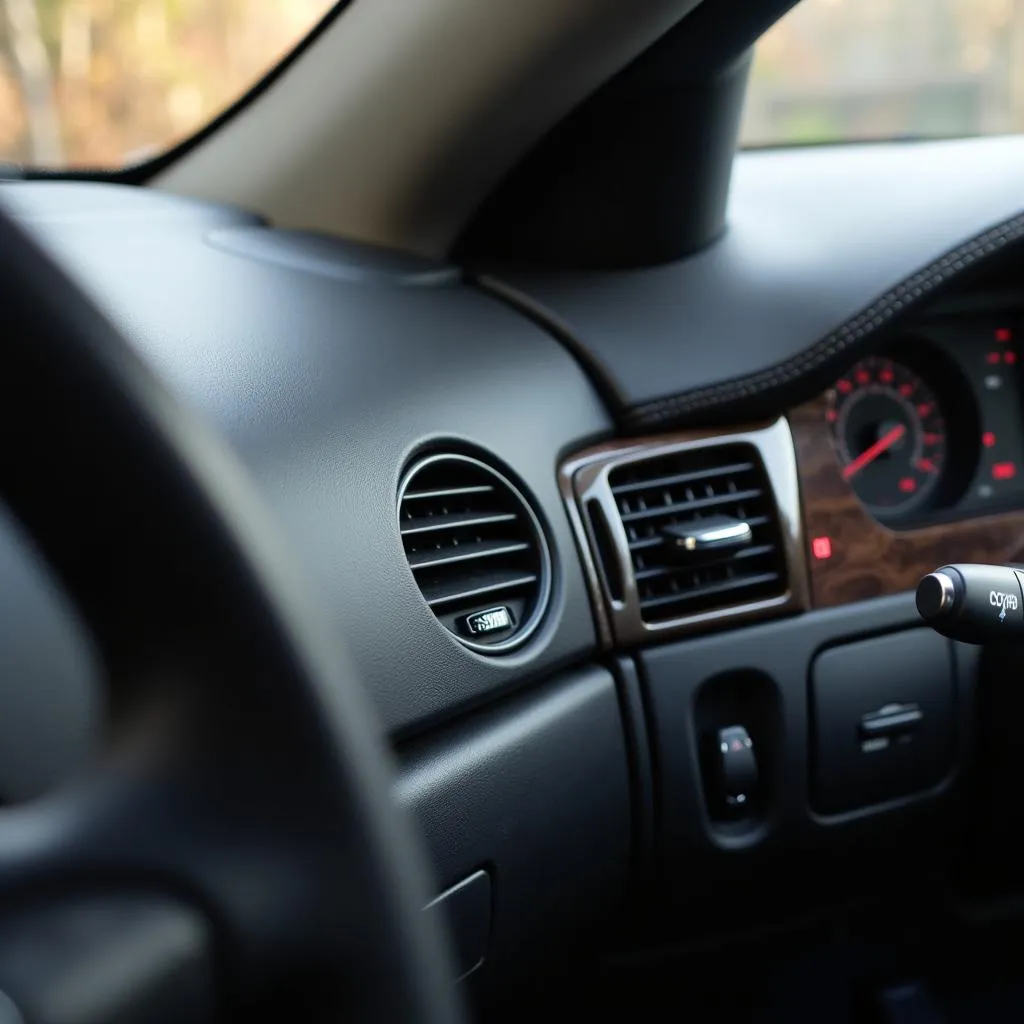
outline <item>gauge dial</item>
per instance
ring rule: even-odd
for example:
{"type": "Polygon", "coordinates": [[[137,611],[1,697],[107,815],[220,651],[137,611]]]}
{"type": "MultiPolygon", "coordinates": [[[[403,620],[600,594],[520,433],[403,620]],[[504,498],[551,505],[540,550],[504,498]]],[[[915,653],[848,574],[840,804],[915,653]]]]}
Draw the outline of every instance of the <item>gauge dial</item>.
{"type": "Polygon", "coordinates": [[[925,506],[940,482],[946,466],[947,436],[945,418],[937,398],[921,378],[903,365],[881,357],[871,357],[856,364],[831,390],[827,414],[843,476],[866,507],[883,517],[904,514],[925,506]]]}

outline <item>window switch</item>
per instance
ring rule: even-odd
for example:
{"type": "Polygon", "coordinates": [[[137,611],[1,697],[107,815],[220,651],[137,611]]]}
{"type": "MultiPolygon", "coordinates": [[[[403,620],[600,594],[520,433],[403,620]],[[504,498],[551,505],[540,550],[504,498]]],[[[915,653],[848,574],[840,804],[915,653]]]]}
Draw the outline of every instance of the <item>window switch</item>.
{"type": "Polygon", "coordinates": [[[742,813],[751,805],[756,794],[758,779],[758,768],[753,742],[746,728],[738,724],[718,730],[716,757],[718,768],[718,786],[722,801],[726,809],[733,813],[742,813]]]}

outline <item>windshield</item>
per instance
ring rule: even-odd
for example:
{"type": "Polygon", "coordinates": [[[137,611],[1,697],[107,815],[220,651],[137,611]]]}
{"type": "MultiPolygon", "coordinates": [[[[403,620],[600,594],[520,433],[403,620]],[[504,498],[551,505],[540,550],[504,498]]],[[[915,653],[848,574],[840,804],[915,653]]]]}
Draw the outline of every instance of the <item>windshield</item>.
{"type": "Polygon", "coordinates": [[[307,34],[335,0],[0,0],[0,160],[55,168],[74,167],[110,168],[147,159],[195,132],[246,91],[307,34]]]}
{"type": "MultiPolygon", "coordinates": [[[[246,91],[306,35],[336,0],[0,0],[0,161],[50,167],[115,168],[154,156],[197,131],[246,91]]],[[[1024,130],[1024,0],[803,0],[757,44],[740,140],[747,146],[989,134],[1024,130]]]]}
{"type": "Polygon", "coordinates": [[[764,36],[756,48],[742,130],[742,143],[747,146],[997,134],[1024,130],[1024,0],[803,0],[764,36]]]}

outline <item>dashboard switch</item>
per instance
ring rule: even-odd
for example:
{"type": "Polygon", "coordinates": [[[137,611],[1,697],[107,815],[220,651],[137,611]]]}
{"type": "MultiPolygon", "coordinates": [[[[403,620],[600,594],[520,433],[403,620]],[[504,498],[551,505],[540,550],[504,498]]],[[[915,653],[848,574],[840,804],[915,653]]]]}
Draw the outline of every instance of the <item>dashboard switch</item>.
{"type": "Polygon", "coordinates": [[[719,729],[717,736],[717,747],[721,796],[726,808],[734,812],[743,810],[752,803],[758,783],[758,767],[752,740],[746,728],[739,725],[719,729]]]}
{"type": "Polygon", "coordinates": [[[1014,638],[1024,638],[1024,594],[1022,590],[1021,573],[1013,567],[978,564],[946,565],[922,578],[917,589],[917,608],[925,622],[942,634],[955,640],[978,644],[1014,638]]]}
{"type": "Polygon", "coordinates": [[[893,702],[862,716],[859,726],[859,734],[862,752],[866,753],[887,749],[893,743],[910,741],[914,732],[920,728],[924,720],[924,714],[919,704],[893,702]]]}
{"type": "Polygon", "coordinates": [[[810,797],[816,813],[827,815],[839,814],[927,791],[941,782],[953,765],[956,732],[955,693],[949,642],[929,629],[916,628],[829,647],[815,658],[811,672],[810,797]]]}

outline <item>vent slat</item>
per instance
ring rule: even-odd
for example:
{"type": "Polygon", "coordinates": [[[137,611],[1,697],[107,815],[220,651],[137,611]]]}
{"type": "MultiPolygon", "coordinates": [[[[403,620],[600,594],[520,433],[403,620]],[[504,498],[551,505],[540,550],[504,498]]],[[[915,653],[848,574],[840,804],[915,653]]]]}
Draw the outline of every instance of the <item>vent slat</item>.
{"type": "Polygon", "coordinates": [[[654,579],[665,578],[737,564],[775,553],[777,549],[773,543],[754,546],[750,546],[716,559],[702,561],[695,567],[673,564],[636,571],[635,576],[637,582],[645,582],[654,579]]]}
{"type": "Polygon", "coordinates": [[[747,490],[690,500],[682,503],[668,504],[638,511],[621,514],[622,521],[627,524],[662,516],[677,516],[696,511],[705,510],[757,499],[763,495],[762,489],[747,489],[747,490]]]}
{"type": "Polygon", "coordinates": [[[662,596],[641,600],[640,605],[642,611],[704,599],[728,593],[774,583],[780,580],[780,574],[776,572],[766,572],[757,575],[745,576],[697,587],[691,590],[682,590],[662,596]]]}
{"type": "Polygon", "coordinates": [[[409,554],[409,562],[414,570],[433,569],[442,566],[488,558],[492,558],[529,551],[530,547],[526,542],[507,543],[499,541],[459,545],[443,548],[439,550],[428,550],[409,554]]]}
{"type": "Polygon", "coordinates": [[[407,490],[403,496],[403,501],[433,500],[437,499],[493,493],[495,489],[492,485],[480,485],[444,488],[440,489],[416,491],[407,490]]]}
{"type": "Polygon", "coordinates": [[[453,591],[445,584],[425,585],[421,588],[426,601],[432,608],[448,604],[463,602],[472,599],[492,595],[499,592],[506,592],[538,583],[538,577],[534,574],[520,574],[495,573],[479,576],[476,582],[466,587],[467,580],[463,581],[464,589],[453,591]]]}
{"type": "Polygon", "coordinates": [[[705,470],[659,477],[616,485],[611,488],[613,495],[618,496],[650,489],[684,485],[690,483],[709,480],[726,476],[736,476],[754,470],[754,465],[750,462],[742,462],[728,465],[712,470],[705,470]]]}
{"type": "Polygon", "coordinates": [[[439,622],[464,644],[482,653],[498,653],[524,641],[535,629],[545,611],[551,585],[551,564],[544,533],[529,503],[511,482],[487,464],[469,456],[451,454],[426,457],[409,471],[400,490],[398,517],[403,547],[417,586],[439,622]]]}
{"type": "Polygon", "coordinates": [[[443,514],[426,517],[409,518],[402,523],[401,532],[403,537],[463,528],[480,527],[515,521],[518,517],[515,513],[469,513],[443,514]]]}
{"type": "Polygon", "coordinates": [[[758,450],[748,443],[736,442],[659,455],[612,469],[608,480],[625,532],[637,590],[640,617],[648,623],[664,623],[731,605],[777,597],[786,591],[786,563],[783,539],[771,489],[758,450]],[[660,532],[668,524],[685,524],[711,514],[725,515],[747,523],[752,531],[749,545],[730,551],[709,552],[707,557],[688,564],[669,549],[660,532]]]}

